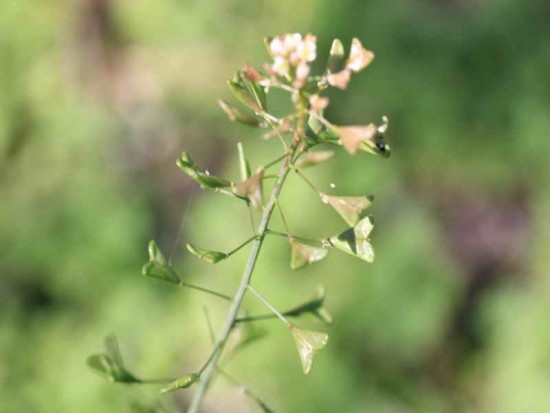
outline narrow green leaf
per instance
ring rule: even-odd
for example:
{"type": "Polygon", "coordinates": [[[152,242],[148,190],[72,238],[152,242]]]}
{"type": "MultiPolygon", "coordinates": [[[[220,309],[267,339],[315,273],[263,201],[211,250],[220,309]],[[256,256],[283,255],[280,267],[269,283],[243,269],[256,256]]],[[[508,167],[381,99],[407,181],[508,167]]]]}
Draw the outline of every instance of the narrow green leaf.
{"type": "Polygon", "coordinates": [[[156,261],[161,264],[167,264],[167,262],[164,256],[160,250],[157,244],[153,239],[149,243],[148,247],[149,259],[151,261],[156,261]]]}
{"type": "Polygon", "coordinates": [[[373,228],[371,217],[365,217],[352,228],[350,228],[338,235],[329,238],[328,241],[333,247],[347,253],[355,256],[367,262],[372,263],[374,259],[374,250],[368,238],[373,228]]]}
{"type": "Polygon", "coordinates": [[[256,83],[249,80],[245,80],[245,82],[250,88],[252,94],[254,98],[255,102],[263,111],[267,111],[267,99],[266,94],[264,88],[260,85],[256,83]]]}
{"type": "Polygon", "coordinates": [[[124,366],[116,340],[113,336],[108,336],[105,341],[106,352],[93,355],[88,357],[86,361],[88,366],[105,377],[114,382],[125,383],[129,384],[142,382],[142,381],[129,372],[124,366]]]}
{"type": "Polygon", "coordinates": [[[211,251],[196,247],[190,244],[185,245],[189,251],[194,255],[203,260],[212,264],[216,264],[218,262],[227,258],[229,254],[225,253],[216,251],[211,251]]]}
{"type": "Polygon", "coordinates": [[[175,391],[179,389],[184,389],[189,387],[197,381],[199,380],[200,376],[195,373],[185,375],[179,378],[173,382],[167,387],[161,390],[161,394],[166,394],[175,391]]]}
{"type": "Polygon", "coordinates": [[[228,81],[228,86],[230,90],[237,99],[246,106],[253,110],[254,112],[258,113],[262,112],[261,105],[256,101],[256,97],[246,88],[242,82],[242,78],[238,81],[232,80],[228,81]]]}
{"type": "Polygon", "coordinates": [[[237,145],[238,151],[239,163],[241,179],[243,181],[247,179],[251,176],[251,170],[250,165],[244,154],[244,150],[243,146],[241,142],[240,141],[237,145]]]}
{"type": "Polygon", "coordinates": [[[321,260],[325,258],[328,254],[328,250],[324,248],[315,247],[298,242],[295,238],[289,238],[289,242],[291,247],[291,269],[296,270],[303,268],[308,265],[321,260]]]}
{"type": "Polygon", "coordinates": [[[370,196],[351,197],[347,196],[332,196],[324,193],[320,193],[321,200],[326,204],[330,205],[350,226],[353,226],[366,216],[366,211],[372,203],[374,197],[370,196]]]}
{"type": "Polygon", "coordinates": [[[296,168],[303,169],[315,166],[321,163],[333,158],[335,154],[333,151],[317,151],[315,152],[308,152],[301,158],[300,158],[296,164],[296,168]]]}
{"type": "MultiPolygon", "coordinates": [[[[322,123],[316,116],[310,115],[308,119],[308,125],[315,134],[319,134],[324,128],[324,126],[322,123]]],[[[322,111],[318,111],[320,112],[317,112],[318,116],[322,117],[323,115],[322,111]]]]}
{"type": "Polygon", "coordinates": [[[191,178],[197,182],[201,186],[206,188],[213,189],[222,188],[231,186],[231,182],[222,178],[215,176],[209,174],[199,170],[195,164],[192,160],[187,152],[183,152],[180,159],[177,162],[178,167],[183,171],[191,178]]]}
{"type": "Polygon", "coordinates": [[[344,67],[345,59],[345,55],[344,57],[345,52],[344,47],[342,43],[339,39],[334,39],[331,47],[329,56],[326,67],[326,71],[329,73],[336,73],[341,71],[344,67]]]}
{"type": "Polygon", "coordinates": [[[325,347],[328,341],[328,335],[325,333],[307,330],[298,327],[290,323],[288,326],[294,338],[299,354],[304,374],[308,374],[310,371],[312,366],[315,353],[325,347]]]}
{"type": "Polygon", "coordinates": [[[323,307],[325,298],[325,290],[323,285],[319,285],[315,293],[309,300],[302,304],[284,313],[285,316],[297,317],[303,314],[309,313],[313,315],[319,319],[326,324],[329,325],[332,323],[333,319],[329,312],[323,307]]]}
{"type": "Polygon", "coordinates": [[[180,284],[181,280],[171,266],[164,265],[156,261],[149,261],[143,266],[142,270],[142,274],[147,277],[154,278],[169,282],[176,284],[180,284]]]}
{"type": "Polygon", "coordinates": [[[223,99],[219,99],[218,104],[225,113],[230,121],[239,123],[250,126],[257,127],[264,127],[263,123],[255,116],[249,113],[245,112],[230,104],[223,99]]]}

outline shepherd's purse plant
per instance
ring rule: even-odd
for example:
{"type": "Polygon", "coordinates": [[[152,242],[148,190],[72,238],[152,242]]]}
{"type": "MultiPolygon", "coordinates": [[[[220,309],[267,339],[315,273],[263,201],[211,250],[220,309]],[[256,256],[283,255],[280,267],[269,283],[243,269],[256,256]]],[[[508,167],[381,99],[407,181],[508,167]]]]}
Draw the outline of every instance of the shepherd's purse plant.
{"type": "Polygon", "coordinates": [[[340,40],[334,39],[324,71],[317,75],[311,74],[311,65],[317,56],[316,37],[310,34],[303,36],[296,33],[264,39],[273,61],[259,69],[248,63],[228,81],[228,87],[240,105],[223,100],[217,102],[230,121],[260,129],[264,139],[279,139],[282,148],[280,156],[253,171],[241,143],[237,144],[241,178],[236,181],[212,175],[196,164],[187,152],[183,152],[177,164],[181,171],[203,188],[228,196],[238,198],[250,212],[253,234],[240,245],[230,252],[213,251],[188,243],[187,251],[211,265],[228,259],[236,252],[250,245],[249,257],[237,290],[230,296],[190,283],[183,278],[162,253],[155,241],[149,243],[149,259],[143,268],[143,275],[210,294],[228,302],[228,310],[221,330],[215,335],[209,323],[213,341],[212,351],[200,370],[172,379],[140,379],[125,367],[114,336],[105,339],[105,351],[88,357],[88,365],[114,382],[132,384],[165,383],[161,395],[195,385],[196,389],[187,412],[195,413],[199,410],[216,373],[240,388],[265,412],[274,411],[252,391],[242,385],[222,368],[220,360],[259,336],[252,322],[277,317],[288,329],[296,344],[303,372],[307,375],[312,367],[315,353],[327,345],[328,337],[326,333],[301,328],[295,321],[300,315],[311,314],[327,325],[333,321],[324,306],[324,290],[321,285],[310,300],[285,311],[278,310],[269,301],[267,292],[260,293],[251,285],[254,269],[264,242],[271,236],[284,237],[289,243],[291,269],[297,270],[324,259],[331,250],[338,250],[370,263],[374,260],[374,251],[369,239],[374,224],[368,210],[373,200],[372,196],[361,194],[353,196],[321,192],[302,171],[329,160],[335,155],[331,149],[316,150],[322,144],[340,146],[352,156],[361,151],[385,157],[389,157],[390,149],[383,138],[389,123],[386,117],[378,124],[347,126],[334,124],[323,116],[330,99],[321,95],[329,86],[345,90],[352,77],[370,65],[375,55],[365,48],[357,38],[353,39],[347,56],[340,40]],[[346,225],[340,233],[318,240],[301,237],[290,231],[279,200],[287,175],[296,173],[322,202],[333,208],[346,225]],[[291,109],[286,116],[276,116],[269,111],[268,96],[274,88],[288,93],[291,109]],[[240,305],[248,292],[266,305],[270,314],[258,316],[248,316],[240,305]],[[277,230],[271,226],[271,218],[276,209],[285,228],[277,230]],[[240,345],[228,347],[229,338],[236,330],[240,331],[240,345]],[[254,208],[262,215],[257,226],[254,222],[254,208]],[[268,195],[264,200],[264,184],[272,183],[268,195]]]}

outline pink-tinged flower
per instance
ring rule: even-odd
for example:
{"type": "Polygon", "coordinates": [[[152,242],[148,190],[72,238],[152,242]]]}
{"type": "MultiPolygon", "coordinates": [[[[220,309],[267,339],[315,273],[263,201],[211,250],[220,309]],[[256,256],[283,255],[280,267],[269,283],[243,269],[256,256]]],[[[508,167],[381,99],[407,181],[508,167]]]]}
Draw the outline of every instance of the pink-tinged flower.
{"type": "Polygon", "coordinates": [[[362,70],[370,64],[374,58],[374,53],[371,51],[365,49],[357,38],[353,38],[349,58],[345,67],[356,73],[362,70]]]}
{"type": "Polygon", "coordinates": [[[290,67],[288,60],[282,57],[276,57],[272,66],[271,67],[274,72],[278,75],[287,77],[289,75],[289,71],[290,67]]]}
{"type": "Polygon", "coordinates": [[[308,63],[316,59],[316,37],[308,33],[303,39],[301,34],[297,33],[292,33],[273,38],[269,44],[269,49],[274,58],[274,62],[271,66],[269,72],[278,76],[283,76],[293,81],[293,85],[298,88],[304,87],[310,72],[310,67],[308,63]]]}
{"type": "Polygon", "coordinates": [[[376,135],[377,129],[375,125],[371,123],[371,124],[363,126],[346,126],[337,128],[337,132],[340,138],[340,142],[349,154],[355,154],[358,149],[369,149],[374,143],[374,139],[376,135]]]}
{"type": "Polygon", "coordinates": [[[286,52],[289,53],[296,49],[301,42],[302,44],[302,37],[300,33],[291,33],[293,34],[288,34],[284,35],[284,39],[283,41],[285,48],[286,52]]]}
{"type": "Polygon", "coordinates": [[[265,77],[253,66],[248,62],[247,62],[244,67],[242,72],[245,78],[250,81],[256,83],[263,83],[261,82],[265,80],[265,77]]]}
{"type": "Polygon", "coordinates": [[[327,75],[327,80],[330,85],[338,88],[343,90],[347,88],[348,85],[351,78],[351,70],[345,69],[336,73],[327,75]]]}
{"type": "Polygon", "coordinates": [[[301,61],[310,62],[314,61],[316,58],[316,36],[309,34],[307,34],[302,42],[299,43],[296,50],[296,54],[301,61]]]}
{"type": "Polygon", "coordinates": [[[329,98],[327,97],[322,97],[318,95],[312,95],[309,100],[311,110],[316,111],[320,111],[325,109],[329,104],[329,98]]]}
{"type": "Polygon", "coordinates": [[[283,56],[285,53],[285,48],[282,37],[276,37],[271,40],[270,45],[270,49],[271,53],[275,56],[283,56]]]}
{"type": "Polygon", "coordinates": [[[304,86],[305,84],[310,71],[310,67],[307,63],[303,62],[297,66],[296,71],[296,78],[294,82],[295,86],[300,88],[304,86]]]}

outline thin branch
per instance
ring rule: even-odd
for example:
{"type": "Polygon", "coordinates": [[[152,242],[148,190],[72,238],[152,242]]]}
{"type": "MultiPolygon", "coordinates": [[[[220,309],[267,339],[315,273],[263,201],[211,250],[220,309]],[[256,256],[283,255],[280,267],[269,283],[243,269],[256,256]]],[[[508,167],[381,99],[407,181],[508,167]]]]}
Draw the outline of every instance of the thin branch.
{"type": "MultiPolygon", "coordinates": [[[[236,387],[241,388],[244,394],[255,402],[261,407],[268,412],[274,412],[261,398],[228,373],[219,367],[217,369],[218,372],[236,387]]],[[[206,306],[203,309],[205,316],[210,336],[212,343],[216,342],[211,321],[206,306]]]]}
{"type": "Polygon", "coordinates": [[[227,257],[231,256],[232,255],[237,252],[244,247],[257,238],[257,235],[254,235],[248,239],[241,244],[237,247],[231,251],[227,253],[227,257]]]}
{"type": "Polygon", "coordinates": [[[249,283],[248,287],[249,291],[250,291],[261,301],[284,323],[288,325],[289,321],[264,297],[256,290],[249,283]]]}
{"type": "Polygon", "coordinates": [[[244,394],[255,402],[265,411],[271,413],[276,412],[268,406],[260,397],[253,392],[247,387],[242,384],[237,379],[230,375],[225,371],[218,368],[218,372],[234,385],[236,387],[242,390],[244,394]]]}
{"type": "Polygon", "coordinates": [[[263,166],[263,168],[267,170],[267,169],[283,160],[288,154],[286,151],[283,155],[268,163],[263,166]]]}
{"type": "Polygon", "coordinates": [[[294,169],[294,170],[299,177],[317,194],[319,194],[320,191],[299,169],[295,168],[294,169]]]}
{"type": "Polygon", "coordinates": [[[282,237],[287,238],[291,238],[301,242],[303,242],[307,244],[314,245],[322,246],[324,245],[323,241],[311,239],[299,236],[286,232],[286,233],[278,231],[268,229],[267,232],[268,235],[273,235],[282,237]]]}
{"type": "Polygon", "coordinates": [[[278,127],[273,124],[273,121],[264,115],[264,118],[276,134],[277,136],[280,140],[285,150],[285,154],[288,154],[289,150],[288,146],[284,138],[278,128],[278,127]]]}
{"type": "Polygon", "coordinates": [[[188,283],[184,281],[179,281],[181,282],[177,285],[181,287],[186,287],[192,289],[210,294],[218,297],[228,301],[230,301],[233,299],[229,296],[221,293],[202,287],[192,284],[188,283]]]}
{"type": "Polygon", "coordinates": [[[284,214],[281,205],[280,207],[280,202],[277,200],[276,204],[280,214],[282,220],[284,225],[287,232],[290,233],[290,231],[288,223],[284,214]]]}
{"type": "Polygon", "coordinates": [[[252,232],[255,233],[256,229],[253,212],[252,209],[250,202],[247,202],[247,207],[249,215],[250,222],[251,224],[252,232]]]}

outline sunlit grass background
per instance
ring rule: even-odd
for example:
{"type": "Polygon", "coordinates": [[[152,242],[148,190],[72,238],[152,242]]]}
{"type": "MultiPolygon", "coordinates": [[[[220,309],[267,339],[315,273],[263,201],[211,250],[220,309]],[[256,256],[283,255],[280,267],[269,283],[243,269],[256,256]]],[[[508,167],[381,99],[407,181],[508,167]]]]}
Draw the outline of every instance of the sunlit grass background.
{"type": "MultiPolygon", "coordinates": [[[[289,268],[287,243],[277,238],[266,243],[253,283],[282,309],[299,303],[320,283],[327,285],[327,304],[335,319],[328,348],[319,355],[310,376],[303,376],[291,336],[279,322],[263,323],[269,335],[234,358],[226,368],[265,399],[278,412],[550,412],[550,142],[550,24],[550,3],[543,0],[453,0],[227,1],[2,0],[0,12],[0,412],[125,412],[133,401],[155,404],[155,388],[143,391],[110,384],[86,368],[85,356],[98,351],[105,334],[116,333],[130,369],[143,377],[166,377],[197,370],[210,353],[210,338],[202,310],[205,305],[218,329],[227,306],[211,298],[141,277],[148,239],[156,238],[163,249],[174,254],[176,266],[188,280],[230,293],[238,282],[247,253],[211,267],[183,250],[186,241],[221,251],[231,249],[249,236],[248,214],[239,202],[199,190],[174,165],[180,151],[186,149],[200,164],[221,175],[237,176],[236,143],[242,141],[255,166],[276,156],[279,143],[262,141],[254,130],[228,123],[214,102],[227,94],[225,80],[247,60],[259,65],[267,59],[262,40],[263,36],[297,31],[317,34],[320,62],[325,59],[332,39],[339,36],[347,45],[355,35],[377,54],[372,66],[352,80],[349,92],[332,92],[328,117],[338,124],[378,122],[383,114],[390,117],[388,140],[394,153],[388,161],[364,154],[349,158],[344,152],[309,176],[325,191],[334,182],[337,194],[375,194],[373,240],[378,257],[372,266],[335,252],[326,261],[294,274],[289,268]],[[181,242],[174,244],[186,210],[181,242]]],[[[312,237],[327,236],[342,229],[342,221],[297,179],[290,179],[282,199],[293,232],[312,237]]],[[[220,378],[208,398],[203,412],[257,412],[258,408],[220,378]]],[[[161,401],[171,411],[185,411],[192,388],[161,401]]],[[[250,298],[246,303],[251,312],[263,312],[263,307],[250,298]]],[[[312,320],[300,324],[322,329],[312,320]]]]}

